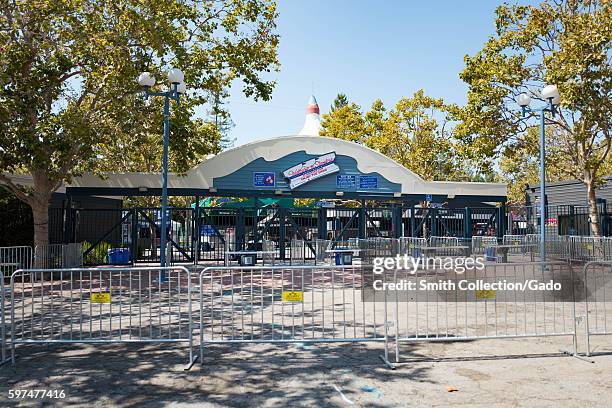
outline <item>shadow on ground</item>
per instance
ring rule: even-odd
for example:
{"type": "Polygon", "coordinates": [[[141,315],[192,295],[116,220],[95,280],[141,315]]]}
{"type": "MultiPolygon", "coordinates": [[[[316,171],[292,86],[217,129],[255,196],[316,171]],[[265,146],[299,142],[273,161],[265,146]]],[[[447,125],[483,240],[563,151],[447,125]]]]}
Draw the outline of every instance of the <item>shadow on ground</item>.
{"type": "MultiPolygon", "coordinates": [[[[383,348],[371,345],[347,344],[318,345],[291,344],[287,345],[241,345],[208,347],[204,359],[199,361],[188,371],[184,371],[187,348],[153,345],[142,346],[134,345],[22,346],[18,348],[16,366],[5,365],[0,368],[0,401],[11,402],[6,399],[9,389],[41,389],[64,390],[67,398],[59,404],[103,405],[162,407],[171,404],[229,406],[233,407],[282,405],[287,407],[302,406],[347,406],[342,396],[353,400],[354,388],[365,395],[369,407],[385,406],[382,396],[372,384],[384,382],[391,374],[379,358],[383,348]]],[[[427,369],[405,367],[393,373],[394,380],[427,381],[427,369]]],[[[38,405],[41,401],[25,400],[19,404],[38,405]]]]}

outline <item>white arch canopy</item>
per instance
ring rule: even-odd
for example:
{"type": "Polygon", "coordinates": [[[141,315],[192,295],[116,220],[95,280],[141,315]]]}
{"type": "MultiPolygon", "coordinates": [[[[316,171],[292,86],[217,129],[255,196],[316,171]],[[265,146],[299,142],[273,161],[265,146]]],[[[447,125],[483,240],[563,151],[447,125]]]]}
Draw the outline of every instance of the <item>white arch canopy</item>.
{"type": "MultiPolygon", "coordinates": [[[[450,199],[461,197],[481,198],[486,201],[504,202],[507,192],[506,185],[501,183],[427,181],[398,163],[378,152],[356,143],[334,138],[306,136],[285,136],[253,142],[222,152],[202,162],[191,169],[184,175],[169,173],[168,186],[171,195],[218,195],[243,193],[242,195],[275,195],[328,197],[337,197],[342,183],[349,182],[347,191],[343,192],[343,196],[350,197],[409,197],[413,198],[431,196],[450,199]],[[283,171],[293,166],[333,152],[334,164],[337,168],[323,169],[327,173],[295,189],[284,178],[283,171]],[[355,178],[367,177],[377,181],[365,190],[360,189],[363,185],[353,185],[355,178]],[[257,185],[255,173],[269,174],[268,184],[257,185]],[[348,177],[340,180],[341,175],[348,177]]],[[[101,176],[88,173],[74,179],[67,188],[68,194],[125,195],[154,195],[162,187],[160,173],[108,173],[101,176]]]]}

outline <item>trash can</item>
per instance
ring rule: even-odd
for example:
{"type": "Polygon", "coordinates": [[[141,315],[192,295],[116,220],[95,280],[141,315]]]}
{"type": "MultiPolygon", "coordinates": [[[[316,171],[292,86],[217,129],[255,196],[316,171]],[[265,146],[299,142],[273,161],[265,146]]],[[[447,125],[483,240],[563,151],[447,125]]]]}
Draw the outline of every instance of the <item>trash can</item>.
{"type": "Polygon", "coordinates": [[[485,248],[485,257],[486,261],[496,262],[497,258],[497,252],[495,247],[489,247],[485,248]]]}
{"type": "Polygon", "coordinates": [[[112,248],[107,251],[108,261],[109,264],[130,264],[130,253],[129,248],[112,248]]]}
{"type": "Polygon", "coordinates": [[[240,255],[240,265],[243,266],[254,266],[255,264],[256,259],[256,255],[250,254],[240,255]]]}
{"type": "MultiPolygon", "coordinates": [[[[352,262],[353,252],[336,252],[335,255],[335,264],[338,265],[352,265],[352,262]]],[[[346,250],[350,248],[348,248],[336,248],[339,250],[346,250]]]]}

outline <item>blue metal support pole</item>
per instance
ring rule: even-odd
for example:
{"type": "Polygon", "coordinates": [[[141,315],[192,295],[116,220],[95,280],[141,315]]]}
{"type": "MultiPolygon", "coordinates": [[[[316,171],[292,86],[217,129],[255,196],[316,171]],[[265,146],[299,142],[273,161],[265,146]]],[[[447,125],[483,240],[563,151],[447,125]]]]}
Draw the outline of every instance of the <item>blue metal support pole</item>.
{"type": "MultiPolygon", "coordinates": [[[[161,222],[160,253],[160,267],[166,267],[166,253],[167,231],[167,184],[168,162],[169,138],[169,121],[170,95],[165,95],[164,112],[164,139],[162,172],[162,207],[161,222]]],[[[165,281],[165,271],[160,271],[160,280],[165,281]]]]}
{"type": "Polygon", "coordinates": [[[540,194],[540,235],[541,233],[540,241],[541,261],[546,261],[545,244],[545,233],[546,209],[545,207],[546,203],[545,196],[546,198],[545,185],[545,113],[546,109],[542,109],[540,112],[540,194]]]}
{"type": "MultiPolygon", "coordinates": [[[[145,87],[145,97],[156,96],[164,97],[164,131],[162,167],[162,201],[160,235],[160,266],[165,267],[167,262],[166,257],[167,231],[167,224],[168,220],[167,213],[167,204],[168,194],[167,190],[168,168],[169,133],[170,99],[174,99],[178,104],[180,101],[180,95],[178,89],[178,83],[173,83],[168,91],[161,92],[152,92],[148,86],[145,87]]],[[[165,270],[160,271],[160,281],[166,281],[165,270]]]]}

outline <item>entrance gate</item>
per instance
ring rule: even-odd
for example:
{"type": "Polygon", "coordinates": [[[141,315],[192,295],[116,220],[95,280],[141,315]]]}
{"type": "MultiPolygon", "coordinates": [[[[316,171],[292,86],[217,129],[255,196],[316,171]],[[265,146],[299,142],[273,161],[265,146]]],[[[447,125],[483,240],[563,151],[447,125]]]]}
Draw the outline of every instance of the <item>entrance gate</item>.
{"type": "MultiPolygon", "coordinates": [[[[295,260],[311,261],[316,258],[316,240],[330,240],[333,246],[353,239],[446,236],[470,239],[472,235],[489,235],[493,230],[499,239],[504,230],[504,219],[499,208],[463,208],[457,209],[437,208],[367,207],[305,208],[252,207],[227,208],[223,207],[199,207],[193,208],[168,208],[168,260],[173,263],[222,263],[225,259],[225,252],[247,249],[261,250],[264,241],[274,242],[275,259],[283,262],[295,260]]],[[[84,265],[95,265],[113,263],[158,263],[160,258],[160,224],[161,214],[159,208],[133,208],[129,209],[72,209],[65,223],[65,242],[83,242],[84,265]],[[109,259],[109,250],[119,248],[129,249],[129,256],[121,261],[109,259]]]]}

